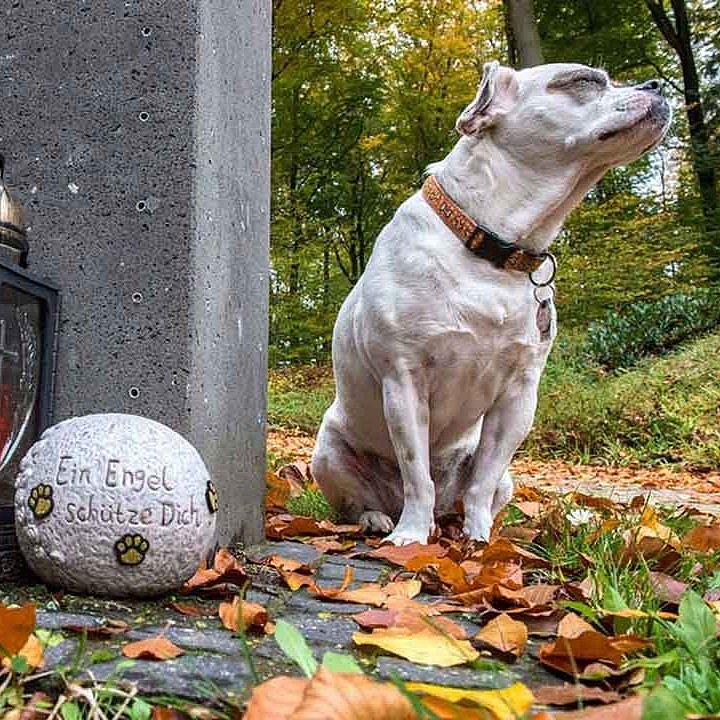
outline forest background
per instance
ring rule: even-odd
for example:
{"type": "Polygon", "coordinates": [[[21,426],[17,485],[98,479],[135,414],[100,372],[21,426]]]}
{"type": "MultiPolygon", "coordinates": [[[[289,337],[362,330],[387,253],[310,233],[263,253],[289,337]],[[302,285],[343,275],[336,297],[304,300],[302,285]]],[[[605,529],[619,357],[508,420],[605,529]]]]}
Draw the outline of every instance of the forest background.
{"type": "Polygon", "coordinates": [[[337,310],[368,262],[375,237],[402,201],[419,188],[426,165],[443,157],[455,143],[454,119],[473,96],[486,61],[495,59],[518,68],[543,62],[575,61],[605,68],[614,80],[632,83],[658,78],[675,111],[672,128],[661,146],[631,166],[610,172],[571,216],[553,247],[559,264],[557,299],[560,335],[546,374],[536,430],[526,448],[574,459],[612,462],[687,463],[699,467],[720,466],[720,299],[720,218],[718,212],[718,139],[720,128],[720,7],[712,0],[274,0],[273,125],[273,183],[270,359],[272,368],[317,367],[321,370],[271,372],[270,421],[313,431],[332,396],[331,377],[321,369],[329,363],[332,329],[337,310]]]}

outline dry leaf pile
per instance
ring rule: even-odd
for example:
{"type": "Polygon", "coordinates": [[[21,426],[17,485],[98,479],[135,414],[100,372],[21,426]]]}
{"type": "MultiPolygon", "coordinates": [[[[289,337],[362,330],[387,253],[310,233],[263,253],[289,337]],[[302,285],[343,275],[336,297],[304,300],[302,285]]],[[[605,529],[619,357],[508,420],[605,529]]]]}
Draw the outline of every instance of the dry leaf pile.
{"type": "MultiPolygon", "coordinates": [[[[358,626],[351,639],[357,656],[393,655],[417,664],[444,668],[473,665],[479,661],[537,662],[560,679],[557,685],[529,688],[517,683],[503,690],[482,691],[411,682],[401,687],[353,671],[336,672],[323,665],[305,678],[279,676],[256,686],[244,712],[245,720],[343,720],[420,718],[424,712],[441,719],[582,718],[641,718],[643,669],[635,660],[656,652],[650,631],[653,623],[674,622],[680,601],[695,577],[714,571],[720,547],[720,524],[707,518],[687,531],[682,510],[671,521],[638,497],[625,504],[577,492],[561,497],[519,487],[510,510],[497,520],[488,544],[469,543],[463,538],[458,514],[441,519],[439,534],[428,543],[396,547],[382,544],[381,538],[364,537],[360,526],[291,515],[284,505],[313,485],[306,465],[300,461],[268,476],[267,538],[307,543],[323,553],[382,561],[389,568],[378,582],[357,583],[350,563],[340,584],[330,585],[318,578],[318,568],[277,554],[265,557],[260,567],[291,592],[304,592],[323,602],[362,604],[370,608],[351,617],[358,626]],[[586,549],[611,537],[618,541],[605,546],[615,569],[648,568],[654,610],[624,605],[604,591],[601,558],[586,549]],[[690,573],[677,578],[678,568],[693,560],[690,573]]],[[[225,548],[185,584],[184,594],[197,596],[169,605],[179,614],[195,618],[217,617],[226,629],[253,642],[277,630],[266,607],[242,599],[258,568],[247,568],[225,548]]],[[[20,608],[0,608],[0,676],[13,672],[11,656],[21,656],[32,670],[42,667],[43,646],[34,633],[35,607],[28,605],[20,608]]],[[[184,653],[165,633],[121,645],[125,657],[164,662],[184,653]]],[[[124,638],[128,624],[109,621],[95,627],[65,626],[64,632],[86,633],[90,639],[124,638]]],[[[720,591],[710,589],[705,596],[706,605],[720,618],[720,591]]],[[[169,708],[155,708],[155,720],[177,718],[169,708]]]]}

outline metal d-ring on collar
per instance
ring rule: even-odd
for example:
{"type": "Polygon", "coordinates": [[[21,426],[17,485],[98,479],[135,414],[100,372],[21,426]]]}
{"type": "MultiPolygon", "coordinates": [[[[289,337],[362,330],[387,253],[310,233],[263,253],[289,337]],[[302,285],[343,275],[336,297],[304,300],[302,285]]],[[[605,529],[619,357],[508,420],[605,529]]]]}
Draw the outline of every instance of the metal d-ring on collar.
{"type": "Polygon", "coordinates": [[[539,254],[539,256],[551,261],[552,271],[549,279],[545,281],[541,282],[536,281],[533,277],[535,271],[527,273],[530,281],[535,288],[543,288],[551,285],[555,278],[557,271],[557,263],[556,259],[552,253],[546,251],[539,254]]]}
{"type": "Polygon", "coordinates": [[[548,252],[543,252],[539,256],[551,261],[552,271],[549,279],[543,282],[537,282],[533,277],[533,272],[528,273],[529,280],[534,287],[533,294],[535,301],[542,307],[546,307],[555,296],[555,290],[552,284],[555,278],[557,270],[557,262],[554,256],[548,252]],[[550,291],[550,296],[542,300],[538,294],[542,289],[548,287],[550,291]]]}

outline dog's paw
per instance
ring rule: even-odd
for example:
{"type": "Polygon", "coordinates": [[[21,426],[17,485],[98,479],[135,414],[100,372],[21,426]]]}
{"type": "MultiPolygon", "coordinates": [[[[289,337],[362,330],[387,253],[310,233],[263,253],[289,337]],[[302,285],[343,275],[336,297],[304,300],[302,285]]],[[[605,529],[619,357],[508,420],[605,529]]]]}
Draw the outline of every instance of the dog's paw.
{"type": "Polygon", "coordinates": [[[489,542],[493,521],[491,512],[480,512],[469,515],[466,510],[466,516],[464,526],[464,532],[470,540],[484,542],[489,542]]]}
{"type": "Polygon", "coordinates": [[[358,522],[365,533],[389,533],[394,529],[394,524],[391,518],[384,513],[374,510],[369,510],[362,513],[359,518],[358,522]]]}
{"type": "Polygon", "coordinates": [[[414,543],[427,544],[429,536],[431,532],[431,528],[421,528],[399,525],[394,531],[384,539],[383,543],[391,543],[397,546],[402,546],[414,543]]]}

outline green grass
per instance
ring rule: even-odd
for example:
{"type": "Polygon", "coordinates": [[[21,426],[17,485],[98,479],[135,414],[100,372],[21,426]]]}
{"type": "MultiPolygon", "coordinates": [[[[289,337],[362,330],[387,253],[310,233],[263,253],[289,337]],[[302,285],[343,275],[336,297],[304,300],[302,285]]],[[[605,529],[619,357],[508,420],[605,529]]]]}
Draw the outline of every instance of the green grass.
{"type": "MultiPolygon", "coordinates": [[[[587,365],[581,352],[582,336],[569,334],[561,338],[554,348],[541,384],[540,400],[534,428],[523,448],[524,453],[537,458],[559,458],[573,462],[646,465],[683,464],[698,468],[717,468],[720,464],[720,333],[715,333],[686,344],[668,355],[644,359],[632,370],[617,374],[609,374],[587,365]]],[[[334,387],[329,369],[312,368],[271,373],[269,411],[271,424],[315,433],[334,394],[334,387]]]]}
{"type": "MultiPolygon", "coordinates": [[[[662,570],[688,585],[679,606],[677,619],[662,617],[658,614],[664,607],[653,586],[651,571],[658,569],[658,559],[640,557],[623,561],[623,532],[638,530],[642,509],[623,511],[592,510],[584,524],[571,523],[570,519],[579,507],[568,499],[558,498],[530,549],[547,559],[552,566],[539,572],[534,579],[554,583],[563,583],[588,577],[590,591],[587,602],[567,601],[559,603],[584,617],[592,624],[614,635],[629,633],[652,640],[653,644],[625,665],[626,670],[639,669],[643,670],[642,685],[650,692],[644,703],[643,720],[680,720],[690,713],[697,718],[720,712],[720,641],[717,637],[715,616],[701,595],[718,583],[717,573],[710,570],[717,565],[717,553],[700,553],[683,546],[678,562],[662,570]],[[645,612],[645,617],[607,617],[609,613],[628,609],[645,612]],[[610,516],[620,523],[612,532],[603,531],[603,523],[610,516]]],[[[697,525],[697,521],[678,513],[676,508],[661,508],[657,510],[660,524],[684,532],[697,525]]]]}
{"type": "Polygon", "coordinates": [[[334,398],[334,383],[330,367],[316,367],[313,366],[271,371],[269,382],[268,417],[271,425],[300,430],[314,434],[319,427],[323,414],[334,398]]]}
{"type": "Polygon", "coordinates": [[[533,457],[553,457],[582,462],[596,462],[620,465],[631,464],[651,465],[683,463],[698,468],[717,468],[720,463],[720,334],[713,334],[695,341],[666,356],[645,359],[631,371],[613,375],[585,366],[574,352],[578,345],[572,341],[559,344],[552,357],[541,385],[539,405],[534,428],[523,449],[533,457]]]}
{"type": "Polygon", "coordinates": [[[337,516],[336,512],[328,502],[321,491],[310,488],[305,488],[299,496],[289,498],[287,504],[287,510],[293,514],[313,518],[317,520],[334,520],[337,516]]]}

